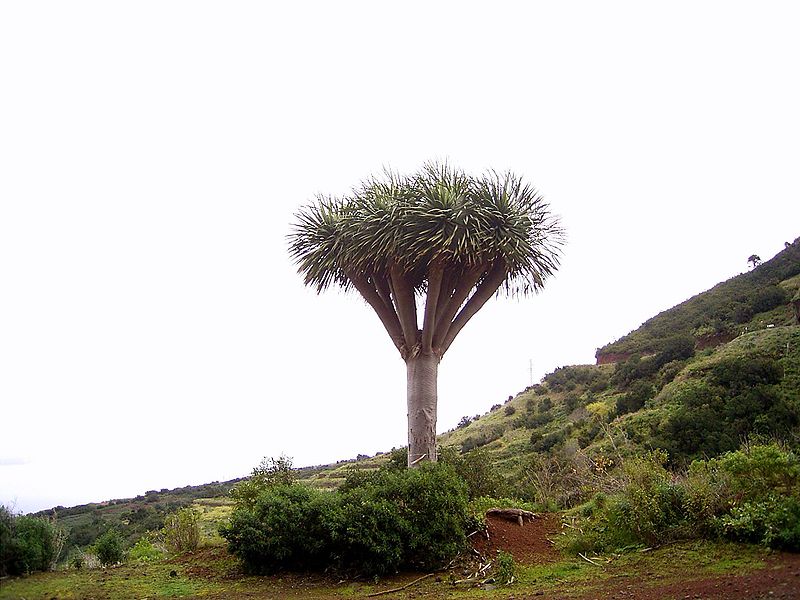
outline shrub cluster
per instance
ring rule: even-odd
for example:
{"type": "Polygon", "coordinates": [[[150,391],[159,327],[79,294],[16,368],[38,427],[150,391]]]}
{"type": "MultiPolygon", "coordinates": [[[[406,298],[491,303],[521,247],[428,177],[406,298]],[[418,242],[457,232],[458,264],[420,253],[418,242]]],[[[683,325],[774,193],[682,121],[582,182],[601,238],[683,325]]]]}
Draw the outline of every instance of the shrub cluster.
{"type": "Polygon", "coordinates": [[[238,502],[229,523],[220,529],[232,553],[239,557],[249,572],[265,574],[286,570],[330,570],[368,575],[378,575],[406,568],[427,569],[440,566],[464,548],[467,517],[467,488],[451,466],[427,464],[412,470],[382,470],[372,473],[354,472],[336,492],[317,491],[299,484],[269,484],[262,489],[253,503],[238,502]]]}
{"type": "Polygon", "coordinates": [[[53,568],[61,553],[66,537],[66,532],[52,521],[43,517],[21,516],[15,515],[4,506],[0,505],[0,577],[30,573],[36,571],[47,571],[53,568]]]}
{"type": "Polygon", "coordinates": [[[780,390],[782,371],[775,360],[767,357],[747,358],[732,357],[716,363],[704,378],[685,382],[674,397],[679,406],[666,424],[660,445],[667,449],[674,460],[691,459],[702,455],[711,456],[735,450],[739,445],[738,441],[751,434],[773,435],[782,437],[798,425],[800,415],[780,390]]]}
{"type": "Polygon", "coordinates": [[[124,555],[124,541],[121,534],[117,530],[112,528],[107,531],[97,539],[94,545],[94,551],[100,564],[104,566],[112,565],[122,562],[124,555]]]}
{"type": "Polygon", "coordinates": [[[626,483],[620,492],[610,495],[601,494],[583,507],[580,525],[566,540],[566,545],[574,551],[597,551],[612,550],[638,545],[651,545],[679,538],[704,537],[723,537],[735,540],[760,543],[770,547],[796,551],[800,550],[800,456],[773,443],[743,448],[714,459],[693,461],[686,478],[677,479],[664,468],[666,454],[659,451],[626,462],[624,469],[626,483]]]}
{"type": "Polygon", "coordinates": [[[579,387],[588,389],[593,392],[599,392],[603,390],[608,386],[609,380],[606,372],[593,366],[585,365],[578,365],[574,366],[566,366],[557,368],[551,373],[545,376],[544,381],[551,390],[555,392],[567,392],[572,391],[579,387]]]}
{"type": "Polygon", "coordinates": [[[177,553],[188,552],[196,550],[199,544],[200,537],[199,522],[199,514],[194,508],[187,507],[170,514],[165,518],[163,530],[164,545],[171,551],[177,553]]]}

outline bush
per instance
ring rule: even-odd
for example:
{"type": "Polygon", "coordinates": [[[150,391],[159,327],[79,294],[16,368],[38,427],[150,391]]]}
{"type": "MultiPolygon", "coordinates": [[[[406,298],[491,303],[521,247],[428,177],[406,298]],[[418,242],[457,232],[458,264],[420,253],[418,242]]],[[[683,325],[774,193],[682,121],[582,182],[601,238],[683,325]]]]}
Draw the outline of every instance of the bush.
{"type": "Polygon", "coordinates": [[[314,490],[301,485],[277,485],[264,489],[254,502],[240,503],[234,511],[229,524],[221,527],[220,533],[228,542],[229,550],[242,560],[247,572],[259,574],[268,574],[287,569],[301,570],[322,568],[332,561],[335,554],[334,542],[340,527],[334,495],[314,490]]]}
{"type": "Polygon", "coordinates": [[[800,550],[800,457],[773,443],[746,447],[715,459],[694,461],[684,481],[676,481],[663,467],[666,456],[658,452],[627,462],[624,467],[627,483],[621,492],[605,498],[602,506],[587,505],[581,510],[586,521],[578,533],[566,538],[572,550],[607,550],[638,544],[650,544],[680,537],[726,537],[740,541],[761,543],[771,547],[795,551],[800,550]]]}
{"type": "Polygon", "coordinates": [[[467,520],[467,491],[464,483],[448,465],[426,464],[411,470],[383,470],[369,474],[351,475],[337,492],[320,492],[298,484],[269,487],[261,493],[254,504],[239,503],[233,513],[229,525],[222,527],[221,532],[228,542],[230,551],[241,559],[249,573],[272,573],[283,570],[319,570],[327,568],[364,575],[376,575],[396,571],[402,568],[427,569],[440,566],[459,552],[465,545],[465,527],[467,520]]]}
{"type": "Polygon", "coordinates": [[[497,582],[504,585],[510,585],[516,580],[516,565],[512,554],[499,550],[496,559],[496,566],[494,570],[494,576],[497,582]]]}
{"type": "Polygon", "coordinates": [[[643,456],[627,461],[623,468],[627,483],[621,492],[606,498],[590,510],[587,524],[581,531],[570,538],[568,545],[573,551],[592,550],[597,551],[616,550],[632,546],[662,542],[681,535],[684,531],[683,487],[672,483],[670,474],[664,467],[667,457],[664,452],[654,451],[643,456]]]}
{"type": "Polygon", "coordinates": [[[162,558],[163,553],[156,543],[156,536],[152,532],[144,535],[140,538],[128,552],[128,557],[129,561],[140,562],[151,562],[162,558]]]}
{"type": "Polygon", "coordinates": [[[488,444],[502,437],[505,432],[505,424],[501,423],[495,423],[493,425],[480,430],[474,435],[468,437],[462,442],[461,447],[462,452],[466,453],[474,449],[488,444]]]}
{"type": "Polygon", "coordinates": [[[653,386],[646,381],[636,381],[630,387],[628,392],[616,400],[616,411],[617,415],[621,415],[637,411],[644,407],[646,401],[650,399],[653,395],[653,386]]]}
{"type": "Polygon", "coordinates": [[[110,529],[95,541],[94,550],[101,565],[106,566],[122,562],[124,556],[123,539],[119,532],[115,529],[110,529]]]}
{"type": "Polygon", "coordinates": [[[187,507],[170,514],[165,519],[163,530],[164,542],[167,548],[171,551],[177,553],[192,551],[196,550],[199,544],[200,535],[199,526],[199,514],[195,509],[187,507]]]}
{"type": "Polygon", "coordinates": [[[782,370],[777,361],[768,357],[746,358],[735,357],[721,360],[712,366],[699,378],[680,382],[672,396],[678,407],[667,421],[664,428],[665,437],[659,444],[669,450],[674,460],[687,460],[701,455],[712,456],[737,450],[740,440],[752,434],[783,436],[789,433],[800,421],[797,409],[781,391],[782,370]]]}
{"type": "Polygon", "coordinates": [[[766,312],[772,309],[785,304],[789,301],[789,294],[782,288],[776,285],[771,285],[761,289],[755,294],[751,305],[754,313],[766,312]]]}
{"type": "Polygon", "coordinates": [[[0,576],[19,575],[36,571],[45,571],[53,569],[59,557],[66,538],[66,532],[49,519],[29,516],[15,516],[5,506],[0,506],[0,576]]]}
{"type": "Polygon", "coordinates": [[[719,525],[725,536],[741,541],[760,543],[770,547],[791,551],[800,551],[800,499],[792,497],[772,497],[767,500],[756,502],[748,502],[733,508],[730,512],[719,519],[719,525]]]}
{"type": "Polygon", "coordinates": [[[18,554],[16,544],[14,522],[14,515],[4,506],[0,504],[0,577],[4,577],[11,574],[17,574],[21,571],[18,562],[18,554]]]}
{"type": "Polygon", "coordinates": [[[378,499],[390,501],[396,505],[398,518],[395,523],[396,530],[403,539],[402,561],[399,568],[430,569],[440,567],[460,552],[466,545],[467,499],[467,487],[450,466],[429,463],[414,469],[392,474],[385,472],[376,473],[375,479],[363,486],[367,493],[378,499]]]}

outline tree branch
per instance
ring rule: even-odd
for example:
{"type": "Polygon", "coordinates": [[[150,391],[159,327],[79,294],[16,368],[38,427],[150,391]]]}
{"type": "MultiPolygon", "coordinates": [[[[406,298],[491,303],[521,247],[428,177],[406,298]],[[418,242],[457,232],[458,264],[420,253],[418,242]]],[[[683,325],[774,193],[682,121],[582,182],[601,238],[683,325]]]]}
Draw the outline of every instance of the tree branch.
{"type": "Polygon", "coordinates": [[[409,283],[407,274],[403,272],[401,267],[397,265],[392,265],[389,270],[392,291],[397,314],[406,344],[407,352],[411,355],[415,350],[418,340],[418,329],[416,305],[416,301],[413,287],[409,283]]]}
{"type": "Polygon", "coordinates": [[[405,360],[408,354],[409,349],[403,334],[400,322],[396,312],[392,307],[386,305],[377,291],[374,284],[369,282],[365,276],[352,273],[348,273],[348,277],[367,303],[373,308],[402,357],[405,360]]]}
{"type": "Polygon", "coordinates": [[[395,309],[391,299],[391,291],[386,275],[382,273],[378,275],[372,275],[372,278],[375,283],[376,291],[386,306],[394,313],[395,309]]]}
{"type": "Polygon", "coordinates": [[[436,317],[437,309],[444,272],[443,266],[438,262],[433,262],[429,268],[428,281],[428,286],[422,330],[422,349],[426,352],[432,352],[432,345],[433,337],[436,325],[436,317]]]}
{"type": "Polygon", "coordinates": [[[445,353],[441,349],[449,331],[452,325],[452,321],[461,306],[468,296],[473,287],[476,285],[485,271],[485,267],[474,267],[465,271],[457,281],[455,288],[446,303],[442,303],[443,307],[440,307],[440,311],[436,319],[436,329],[433,341],[433,347],[440,348],[440,356],[445,353]]]}
{"type": "Polygon", "coordinates": [[[507,271],[505,265],[501,263],[496,263],[488,274],[478,287],[451,324],[441,346],[441,355],[445,353],[457,335],[466,324],[483,306],[493,295],[507,277],[507,271]]]}

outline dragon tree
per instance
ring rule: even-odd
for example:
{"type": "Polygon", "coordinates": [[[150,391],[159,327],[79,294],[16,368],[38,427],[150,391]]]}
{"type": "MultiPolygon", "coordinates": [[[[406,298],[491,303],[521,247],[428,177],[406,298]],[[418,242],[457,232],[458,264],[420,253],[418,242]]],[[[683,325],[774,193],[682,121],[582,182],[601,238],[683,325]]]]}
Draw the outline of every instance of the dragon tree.
{"type": "Polygon", "coordinates": [[[547,278],[558,269],[563,233],[558,221],[537,191],[513,173],[472,176],[446,164],[429,163],[411,176],[390,172],[368,179],[344,198],[320,196],[299,211],[289,237],[290,253],[306,283],[320,292],[333,285],[358,292],[377,315],[407,366],[408,462],[411,467],[424,460],[436,461],[437,382],[439,362],[463,328],[496,292],[520,296],[541,290],[547,278]]]}

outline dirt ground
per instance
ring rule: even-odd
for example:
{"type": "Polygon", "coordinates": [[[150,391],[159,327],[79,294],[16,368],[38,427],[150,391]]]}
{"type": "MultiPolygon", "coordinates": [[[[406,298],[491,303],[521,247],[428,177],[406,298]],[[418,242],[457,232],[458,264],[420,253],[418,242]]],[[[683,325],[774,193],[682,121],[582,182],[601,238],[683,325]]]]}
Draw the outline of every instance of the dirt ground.
{"type": "MultiPolygon", "coordinates": [[[[764,568],[743,573],[703,576],[689,572],[682,573],[660,574],[645,571],[634,576],[625,574],[611,575],[606,579],[591,582],[588,588],[559,590],[555,593],[510,593],[509,597],[517,600],[545,598],[556,600],[647,600],[660,599],[691,600],[699,599],[710,600],[800,599],[800,554],[774,553],[767,560],[764,568]]],[[[560,520],[557,515],[545,514],[523,525],[496,517],[487,518],[488,536],[474,536],[473,546],[483,557],[490,558],[500,550],[511,553],[518,563],[531,565],[557,561],[561,558],[551,542],[560,530],[560,520]]]]}
{"type": "Polygon", "coordinates": [[[551,541],[560,530],[560,519],[558,515],[552,514],[543,514],[530,521],[526,520],[522,526],[515,521],[493,516],[487,516],[487,536],[481,533],[475,534],[472,538],[473,547],[485,558],[491,559],[501,550],[512,554],[516,562],[523,564],[541,564],[558,560],[562,557],[555,549],[551,541]]]}
{"type": "Polygon", "coordinates": [[[730,574],[706,577],[692,578],[692,573],[687,573],[683,576],[651,576],[647,574],[635,577],[625,576],[613,577],[590,590],[574,595],[554,596],[554,599],[587,600],[591,599],[606,600],[616,599],[625,600],[640,600],[663,599],[688,600],[693,599],[716,600],[741,599],[745,600],[768,599],[800,599],[800,555],[794,554],[778,553],[767,561],[765,568],[739,574],[730,574]]]}

